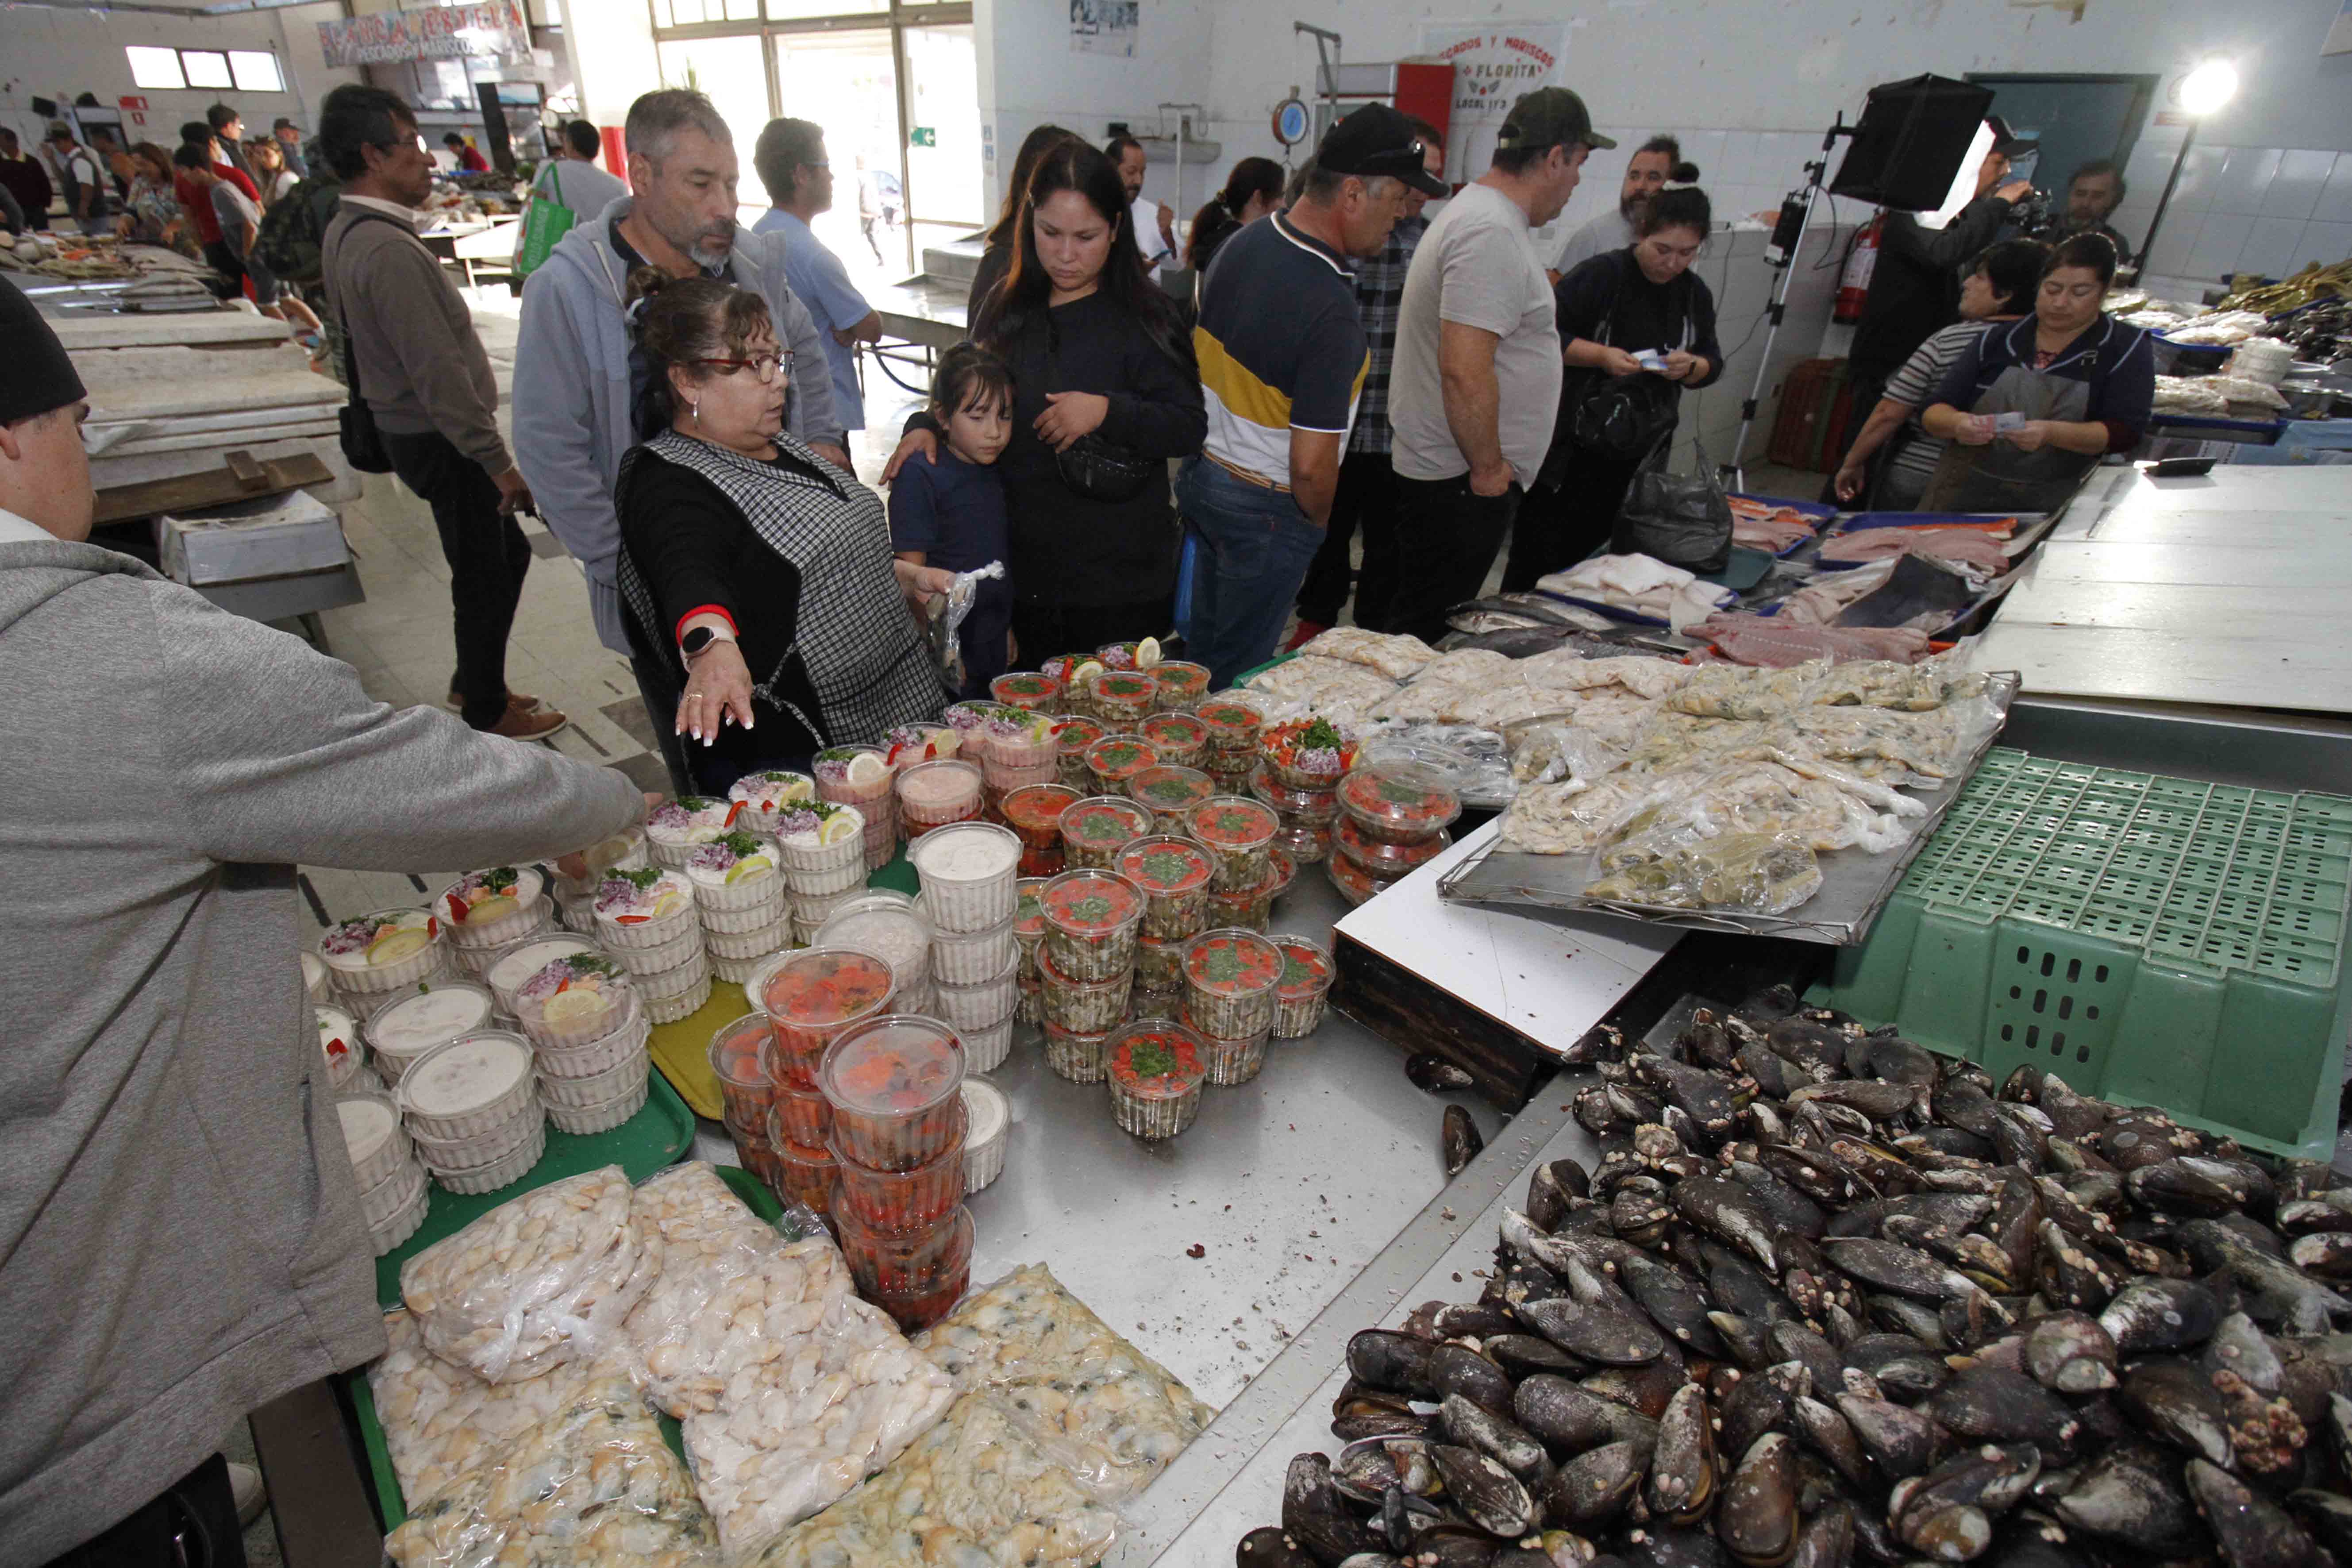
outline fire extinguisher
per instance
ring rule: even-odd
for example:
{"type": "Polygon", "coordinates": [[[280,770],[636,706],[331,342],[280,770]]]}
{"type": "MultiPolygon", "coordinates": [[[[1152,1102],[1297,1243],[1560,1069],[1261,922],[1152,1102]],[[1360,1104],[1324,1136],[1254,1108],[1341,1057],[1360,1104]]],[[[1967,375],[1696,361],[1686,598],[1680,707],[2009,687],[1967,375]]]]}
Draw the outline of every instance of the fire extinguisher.
{"type": "Polygon", "coordinates": [[[1838,322],[1858,322],[1863,312],[1875,265],[1884,221],[1883,211],[1858,233],[1852,241],[1834,302],[1832,320],[1838,322]]]}

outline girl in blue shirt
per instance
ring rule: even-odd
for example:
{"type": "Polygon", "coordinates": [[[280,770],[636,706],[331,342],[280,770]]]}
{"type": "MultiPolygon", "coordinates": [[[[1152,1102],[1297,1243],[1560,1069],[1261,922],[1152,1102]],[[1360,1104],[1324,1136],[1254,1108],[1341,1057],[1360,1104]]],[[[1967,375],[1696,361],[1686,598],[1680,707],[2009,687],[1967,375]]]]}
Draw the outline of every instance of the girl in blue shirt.
{"type": "MultiPolygon", "coordinates": [[[[1014,384],[1009,366],[993,354],[967,342],[948,352],[937,370],[929,413],[943,433],[943,447],[931,463],[906,463],[891,487],[888,508],[893,547],[900,561],[962,573],[1008,560],[1008,524],[1003,480],[994,467],[1012,434],[1014,384]]],[[[962,699],[986,699],[992,679],[1010,668],[1013,585],[1008,577],[983,581],[959,635],[966,673],[962,699]]]]}

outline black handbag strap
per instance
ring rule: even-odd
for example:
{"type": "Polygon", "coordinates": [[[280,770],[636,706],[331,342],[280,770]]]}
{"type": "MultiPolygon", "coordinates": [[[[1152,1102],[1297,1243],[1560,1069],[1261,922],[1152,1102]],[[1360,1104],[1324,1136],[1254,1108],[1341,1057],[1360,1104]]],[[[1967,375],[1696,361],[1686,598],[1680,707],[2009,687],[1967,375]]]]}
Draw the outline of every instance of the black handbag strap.
{"type": "MultiPolygon", "coordinates": [[[[348,315],[342,310],[331,279],[323,277],[321,280],[327,283],[331,304],[342,329],[349,403],[365,407],[361,386],[361,368],[355,334],[352,331],[348,315]]],[[[352,224],[345,229],[343,237],[347,241],[352,229],[365,222],[381,222],[399,228],[413,239],[416,237],[414,228],[387,214],[364,208],[352,211],[352,224]]]]}

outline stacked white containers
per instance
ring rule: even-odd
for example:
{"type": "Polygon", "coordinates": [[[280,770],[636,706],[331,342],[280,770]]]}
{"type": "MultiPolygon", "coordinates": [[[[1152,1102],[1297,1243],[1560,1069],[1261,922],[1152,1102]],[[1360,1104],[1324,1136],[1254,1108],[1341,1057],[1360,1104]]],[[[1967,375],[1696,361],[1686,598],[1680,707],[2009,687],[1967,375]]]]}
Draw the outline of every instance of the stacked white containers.
{"type": "Polygon", "coordinates": [[[611,955],[593,951],[555,955],[511,993],[512,1012],[533,1053],[547,1116],[563,1131],[580,1135],[599,1132],[622,1125],[644,1107],[649,1092],[649,1041],[652,1024],[635,981],[611,955]]]}
{"type": "Polygon", "coordinates": [[[514,942],[546,931],[553,924],[553,903],[545,891],[545,878],[536,867],[502,866],[472,871],[437,893],[431,909],[442,921],[457,967],[469,976],[479,977],[498,951],[514,942]]]}
{"type": "Polygon", "coordinates": [[[510,1033],[485,1029],[436,1047],[411,1064],[400,1079],[394,1100],[425,1163],[444,1188],[462,1194],[486,1194],[511,1184],[535,1165],[544,1151],[546,1131],[529,1041],[510,1033]]]}
{"type": "Polygon", "coordinates": [[[778,868],[778,848],[772,839],[739,829],[693,851],[685,868],[692,889],[711,969],[719,978],[740,984],[748,980],[761,960],[792,944],[791,917],[786,902],[786,880],[778,868]]]}
{"type": "Polygon", "coordinates": [[[863,889],[866,873],[865,816],[857,807],[824,801],[803,801],[781,816],[775,826],[776,841],[788,889],[787,897],[795,939],[805,943],[841,905],[863,889]]]}
{"type": "Polygon", "coordinates": [[[598,943],[631,974],[653,1024],[676,1022],[698,1010],[709,998],[712,983],[692,884],[683,870],[648,868],[614,873],[598,892],[595,908],[598,943]]]}
{"type": "Polygon", "coordinates": [[[1018,999],[1019,947],[1014,933],[1021,839],[1005,826],[980,822],[960,822],[935,827],[910,845],[909,857],[920,875],[934,933],[931,971],[936,993],[936,1016],[953,1028],[962,1043],[968,1071],[991,1071],[1006,1058],[1018,999]]]}
{"type": "Polygon", "coordinates": [[[572,931],[586,933],[593,931],[593,901],[601,884],[613,870],[639,868],[649,863],[646,834],[643,828],[633,826],[579,853],[586,870],[577,879],[566,876],[558,868],[551,883],[563,925],[572,931]]]}
{"type": "Polygon", "coordinates": [[[375,1255],[380,1257],[404,1242],[422,1226],[430,1202],[425,1170],[394,1106],[379,1097],[356,1097],[341,1100],[337,1108],[375,1255]]]}

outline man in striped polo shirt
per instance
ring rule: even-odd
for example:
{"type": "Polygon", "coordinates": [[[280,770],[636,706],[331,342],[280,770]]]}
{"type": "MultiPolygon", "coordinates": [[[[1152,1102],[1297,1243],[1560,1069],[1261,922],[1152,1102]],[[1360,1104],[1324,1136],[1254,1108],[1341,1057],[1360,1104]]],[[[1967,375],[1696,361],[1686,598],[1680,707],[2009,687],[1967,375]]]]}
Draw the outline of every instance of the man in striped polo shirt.
{"type": "Polygon", "coordinates": [[[1205,279],[1194,342],[1209,418],[1204,451],[1181,472],[1175,492],[1188,529],[1201,545],[1192,590],[1189,656],[1210,668],[1214,688],[1269,658],[1328,520],[1344,445],[1367,372],[1369,354],[1349,261],[1380,254],[1410,187],[1443,196],[1445,186],[1424,169],[1422,142],[1405,116],[1386,104],[1367,104],[1336,124],[1321,143],[1294,206],[1244,228],[1222,247],[1205,279]]]}

